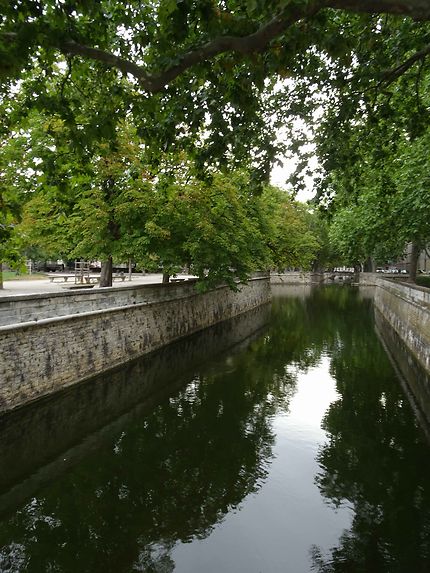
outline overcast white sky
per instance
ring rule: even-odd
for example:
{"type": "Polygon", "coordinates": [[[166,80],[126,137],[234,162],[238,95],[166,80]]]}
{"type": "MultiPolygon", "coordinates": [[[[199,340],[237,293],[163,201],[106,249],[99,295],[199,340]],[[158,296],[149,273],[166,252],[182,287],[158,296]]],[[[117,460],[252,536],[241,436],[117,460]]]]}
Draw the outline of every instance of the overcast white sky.
{"type": "MultiPolygon", "coordinates": [[[[271,183],[282,188],[287,188],[287,180],[294,170],[295,166],[295,162],[294,159],[283,159],[284,166],[275,166],[272,171],[271,176],[271,183]]],[[[305,202],[313,198],[315,194],[313,188],[313,177],[305,177],[306,189],[298,192],[296,197],[300,202],[305,202]]],[[[316,169],[318,165],[316,157],[311,159],[310,166],[312,170],[316,169]]]]}

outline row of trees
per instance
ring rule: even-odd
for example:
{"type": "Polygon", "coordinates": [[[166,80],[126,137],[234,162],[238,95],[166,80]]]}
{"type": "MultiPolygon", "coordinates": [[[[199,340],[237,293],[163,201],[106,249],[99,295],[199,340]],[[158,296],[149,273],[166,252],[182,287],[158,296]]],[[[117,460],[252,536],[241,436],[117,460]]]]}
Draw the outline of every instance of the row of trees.
{"type": "Polygon", "coordinates": [[[114,145],[105,141],[94,144],[92,155],[74,151],[68,127],[62,119],[33,112],[20,130],[14,132],[3,142],[2,155],[9,160],[3,170],[3,185],[13,192],[14,199],[21,207],[20,222],[9,213],[12,222],[8,239],[4,244],[10,257],[20,252],[29,256],[38,254],[44,258],[82,258],[104,260],[101,284],[108,287],[112,280],[112,260],[122,261],[132,259],[148,271],[162,269],[165,275],[171,275],[186,267],[206,286],[225,280],[233,287],[236,279],[245,280],[253,270],[269,268],[309,267],[317,260],[324,241],[323,228],[312,213],[288,194],[268,185],[256,192],[246,170],[237,170],[225,175],[216,169],[207,173],[206,181],[196,176],[195,165],[184,152],[165,154],[159,161],[157,170],[148,168],[147,151],[131,122],[119,122],[114,145]]]}
{"type": "MultiPolygon", "coordinates": [[[[426,150],[428,119],[429,8],[425,1],[380,0],[376,2],[333,0],[306,0],[262,2],[245,0],[227,2],[186,0],[182,2],[164,0],[145,6],[134,0],[125,3],[24,0],[18,4],[8,2],[0,15],[1,128],[3,164],[11,165],[12,139],[19,148],[20,128],[23,145],[33,149],[44,145],[44,152],[29,153],[40,163],[32,167],[40,176],[50,206],[63,203],[63,219],[72,217],[78,225],[67,225],[59,238],[70,246],[70,234],[83,253],[91,251],[87,240],[97,238],[97,250],[107,258],[130,243],[112,212],[119,206],[119,187],[136,188],[123,181],[134,168],[125,151],[122,130],[134,125],[135,134],[129,144],[140,151],[134,154],[147,173],[134,179],[152,189],[165,189],[155,196],[173,196],[171,174],[177,168],[184,180],[207,191],[209,180],[217,173],[229,178],[239,169],[249,173],[248,185],[253,198],[267,179],[272,165],[281,149],[276,142],[276,129],[282,125],[289,140],[286,145],[290,152],[300,152],[311,137],[316,143],[322,171],[319,193],[320,202],[333,218],[332,236],[343,257],[355,262],[372,255],[377,257],[398,255],[406,241],[414,241],[416,251],[427,239],[426,216],[428,211],[426,150]],[[297,130],[297,116],[309,124],[316,112],[323,118],[318,128],[310,132],[297,130]],[[40,134],[29,140],[27,133],[40,134]]],[[[7,174],[1,168],[1,242],[8,240],[19,204],[14,189],[29,175],[17,157],[17,173],[7,174]]],[[[300,187],[300,170],[307,167],[304,153],[293,186],[300,187]]],[[[155,218],[153,232],[165,229],[155,218]]]]}
{"type": "MultiPolygon", "coordinates": [[[[430,104],[429,91],[430,77],[428,40],[430,31],[427,23],[398,18],[380,17],[374,19],[370,27],[361,28],[361,40],[354,47],[349,64],[345,65],[338,60],[330,80],[317,80],[321,90],[331,84],[331,93],[324,92],[319,101],[322,111],[322,118],[315,132],[316,147],[322,169],[318,189],[320,206],[330,219],[330,237],[332,245],[340,258],[350,264],[364,263],[370,259],[380,263],[396,260],[404,256],[407,244],[412,244],[412,254],[410,260],[410,279],[415,281],[418,255],[430,243],[430,165],[428,151],[430,139],[430,104]]],[[[348,44],[352,40],[351,35],[360,32],[361,21],[354,18],[345,23],[343,41],[348,44]]]]}
{"type": "MultiPolygon", "coordinates": [[[[427,91],[410,93],[406,77],[402,84],[392,89],[389,102],[379,99],[373,106],[367,105],[361,114],[351,112],[336,127],[328,114],[320,128],[321,144],[319,148],[322,163],[327,167],[322,184],[322,202],[331,219],[330,232],[331,242],[341,258],[351,264],[363,262],[370,258],[380,262],[398,259],[404,255],[406,244],[412,243],[410,270],[411,279],[415,279],[418,254],[430,243],[430,165],[428,153],[430,138],[428,110],[430,102],[427,91]],[[339,151],[342,147],[341,161],[339,151]]],[[[419,71],[426,87],[430,80],[429,70],[422,67],[419,71]]]]}

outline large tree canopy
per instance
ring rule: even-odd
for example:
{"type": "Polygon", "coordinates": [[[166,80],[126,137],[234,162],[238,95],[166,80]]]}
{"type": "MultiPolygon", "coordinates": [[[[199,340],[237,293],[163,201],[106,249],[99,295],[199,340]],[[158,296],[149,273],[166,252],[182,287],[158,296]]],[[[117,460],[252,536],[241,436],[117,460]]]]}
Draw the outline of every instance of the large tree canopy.
{"type": "MultiPolygon", "coordinates": [[[[35,112],[50,115],[65,128],[69,149],[82,165],[96,166],[103,194],[109,194],[110,177],[104,178],[100,150],[105,149],[108,156],[118,156],[120,122],[132,121],[149,169],[156,165],[158,172],[167,152],[173,155],[184,149],[198,177],[211,175],[210,164],[220,171],[239,167],[252,170],[256,181],[266,180],[280,150],[275,133],[281,126],[285,129],[289,152],[297,153],[314,134],[323,174],[319,195],[330,199],[334,193],[341,198],[331,203],[337,209],[353,204],[350,198],[363,192],[358,182],[371,187],[382,183],[378,174],[378,157],[381,147],[397,149],[397,141],[406,143],[425,134],[429,120],[429,107],[421,96],[428,86],[427,59],[430,54],[430,3],[426,0],[229,0],[161,0],[152,3],[75,0],[26,0],[4,3],[0,12],[0,60],[2,132],[7,141],[35,112]],[[308,123],[314,120],[316,111],[322,118],[321,128],[312,133],[294,122],[298,117],[308,123]],[[384,146],[375,144],[373,151],[360,144],[369,132],[373,143],[383,131],[384,146]]],[[[59,189],[67,177],[66,173],[54,182],[59,189]]],[[[42,167],[46,177],[51,170],[48,160],[42,167]]],[[[67,148],[61,161],[67,171],[67,148]]],[[[306,155],[297,170],[306,169],[306,155]]],[[[422,144],[414,147],[418,155],[422,144]]]]}
{"type": "Polygon", "coordinates": [[[232,0],[228,2],[209,0],[161,0],[155,3],[69,0],[25,0],[19,3],[5,1],[0,18],[0,71],[5,91],[20,78],[26,95],[22,100],[23,106],[45,108],[75,122],[90,142],[93,137],[114,137],[113,113],[133,113],[138,119],[140,134],[156,153],[178,144],[191,150],[202,167],[209,162],[249,161],[261,177],[266,179],[276,154],[274,129],[277,125],[268,118],[275,108],[279,121],[285,122],[287,117],[303,115],[316,105],[315,92],[325,85],[327,95],[334,86],[367,89],[371,85],[382,87],[426,59],[430,52],[430,45],[426,20],[430,19],[430,4],[425,0],[297,0],[285,1],[232,0]],[[88,85],[81,90],[88,101],[86,122],[76,118],[76,99],[67,88],[83,81],[88,85]],[[279,79],[294,77],[294,91],[286,83],[271,108],[267,95],[279,79]],[[49,94],[44,87],[48,82],[52,86],[49,94]],[[53,83],[57,87],[55,98],[52,93],[53,83]]]}
{"type": "Polygon", "coordinates": [[[15,58],[4,66],[5,73],[16,70],[24,64],[35,47],[47,51],[57,50],[68,56],[79,56],[116,68],[125,74],[133,76],[145,92],[156,93],[190,68],[216,58],[219,54],[234,53],[242,57],[265,51],[275,39],[281,38],[292,52],[297,51],[297,45],[288,45],[287,33],[294,27],[312,19],[324,9],[341,10],[374,14],[382,13],[407,16],[424,20],[430,19],[430,4],[425,0],[308,0],[259,2],[254,0],[222,2],[166,0],[144,6],[139,2],[116,3],[108,1],[94,3],[72,0],[61,2],[54,0],[44,1],[28,0],[21,3],[6,3],[2,21],[4,49],[15,58]]]}

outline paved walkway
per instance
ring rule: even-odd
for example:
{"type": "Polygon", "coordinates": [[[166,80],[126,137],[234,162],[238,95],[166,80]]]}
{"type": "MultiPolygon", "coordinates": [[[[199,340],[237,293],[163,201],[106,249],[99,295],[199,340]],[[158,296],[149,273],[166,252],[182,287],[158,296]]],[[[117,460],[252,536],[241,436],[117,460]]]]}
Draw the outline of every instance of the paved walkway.
{"type": "MultiPolygon", "coordinates": [[[[75,283],[70,278],[68,282],[51,282],[49,278],[40,278],[31,280],[9,280],[4,282],[4,288],[0,290],[0,298],[12,296],[34,294],[57,292],[65,292],[75,283]]],[[[143,275],[134,273],[130,282],[127,277],[124,281],[114,280],[113,287],[123,288],[131,285],[152,284],[162,283],[162,274],[147,274],[143,275]]],[[[177,278],[191,278],[191,275],[177,275],[177,278]]],[[[99,288],[97,284],[92,290],[99,288]]]]}

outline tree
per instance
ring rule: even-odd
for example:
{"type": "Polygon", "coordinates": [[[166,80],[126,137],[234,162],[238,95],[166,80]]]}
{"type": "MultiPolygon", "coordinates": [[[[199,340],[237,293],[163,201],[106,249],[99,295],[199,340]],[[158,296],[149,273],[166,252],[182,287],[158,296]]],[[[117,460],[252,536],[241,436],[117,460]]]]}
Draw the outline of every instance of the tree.
{"type": "MultiPolygon", "coordinates": [[[[253,170],[252,183],[266,180],[277,152],[274,134],[279,124],[286,124],[291,151],[299,151],[306,140],[303,133],[297,137],[292,119],[298,116],[309,122],[317,105],[324,109],[324,123],[316,138],[327,190],[331,183],[330,174],[344,170],[351,180],[358,163],[349,133],[362,115],[377,123],[385,116],[386,125],[397,122],[396,130],[415,124],[413,119],[428,112],[415,96],[407,93],[412,85],[419,90],[426,78],[423,73],[430,50],[428,43],[429,8],[424,0],[363,2],[348,0],[277,2],[236,2],[229,4],[166,1],[144,7],[133,1],[120,5],[67,2],[58,5],[54,0],[43,4],[28,2],[6,8],[0,24],[6,64],[2,68],[5,101],[20,78],[20,115],[36,108],[46,111],[65,121],[74,145],[90,158],[99,145],[106,145],[115,154],[117,126],[116,109],[120,118],[134,118],[138,136],[144,141],[147,165],[158,170],[165,153],[185,149],[199,177],[206,177],[211,165],[226,173],[239,166],[253,170]],[[400,114],[398,102],[405,101],[400,114]]],[[[106,179],[105,195],[111,183],[106,179]]]]}
{"type": "Polygon", "coordinates": [[[297,267],[309,269],[317,259],[322,243],[318,231],[314,228],[314,220],[316,216],[312,215],[304,205],[296,202],[289,193],[268,185],[264,190],[259,201],[259,208],[263,214],[263,218],[265,226],[264,232],[271,254],[271,267],[280,270],[297,267]]]}
{"type": "Polygon", "coordinates": [[[132,128],[125,126],[117,138],[117,150],[100,149],[98,157],[68,177],[68,192],[64,195],[56,189],[41,187],[26,204],[22,223],[17,230],[26,244],[31,244],[50,252],[58,248],[67,259],[71,256],[95,259],[113,257],[119,260],[132,258],[149,271],[162,268],[167,277],[185,268],[198,277],[202,289],[225,281],[234,289],[237,280],[245,281],[254,270],[293,266],[308,267],[315,258],[320,243],[311,228],[312,216],[286,193],[269,186],[260,194],[253,193],[249,176],[244,172],[231,173],[228,177],[215,171],[207,182],[200,181],[193,173],[194,165],[183,157],[166,156],[160,171],[154,174],[145,170],[143,152],[132,128]]]}
{"type": "MultiPolygon", "coordinates": [[[[309,96],[314,97],[317,83],[325,84],[324,95],[334,86],[346,82],[366,90],[369,84],[383,87],[425,60],[430,52],[427,36],[428,24],[419,22],[430,19],[430,8],[424,0],[380,0],[376,2],[353,0],[238,1],[225,3],[165,0],[144,7],[134,0],[116,5],[107,2],[89,3],[68,1],[27,2],[5,6],[0,22],[0,31],[4,93],[19,78],[26,84],[27,98],[24,105],[58,109],[71,122],[76,110],[64,87],[80,77],[94,86],[99,78],[109,76],[110,88],[103,85],[101,93],[115,98],[121,111],[132,113],[138,120],[140,134],[151,147],[154,162],[160,152],[179,145],[193,154],[203,170],[208,161],[221,166],[235,160],[253,165],[260,179],[266,178],[276,154],[273,122],[268,121],[262,102],[280,78],[294,77],[296,82],[293,94],[287,85],[284,90],[284,107],[278,109],[282,121],[297,115],[309,113],[309,96]],[[54,81],[58,87],[58,97],[48,97],[42,85],[54,81]],[[388,28],[401,34],[381,34],[381,14],[387,14],[388,28]],[[204,139],[206,145],[196,145],[196,137],[204,139]]],[[[112,136],[112,115],[99,106],[94,106],[82,131],[91,140],[96,132],[112,136]]],[[[350,106],[357,106],[357,98],[350,89],[350,106]]]]}
{"type": "Polygon", "coordinates": [[[213,286],[221,282],[226,282],[235,289],[235,280],[246,280],[252,271],[270,267],[270,260],[265,237],[262,232],[254,198],[250,190],[249,179],[244,173],[235,173],[228,177],[216,172],[208,183],[204,183],[185,170],[183,178],[176,176],[174,181],[162,177],[158,185],[153,188],[145,230],[147,241],[147,257],[169,274],[173,274],[185,266],[194,274],[198,276],[202,285],[213,286]]]}
{"type": "Polygon", "coordinates": [[[427,147],[430,135],[427,127],[421,123],[422,135],[414,134],[404,127],[409,111],[402,108],[401,104],[397,104],[396,122],[386,120],[365,115],[361,120],[355,118],[349,122],[348,133],[343,129],[343,142],[346,148],[354,149],[354,154],[341,164],[335,165],[328,171],[326,178],[328,188],[334,191],[328,207],[333,213],[330,237],[347,263],[364,262],[369,256],[380,262],[395,259],[403,255],[407,244],[413,243],[415,267],[411,264],[411,280],[415,281],[417,256],[430,239],[429,212],[429,190],[427,147]]]}
{"type": "Polygon", "coordinates": [[[22,133],[14,132],[6,135],[0,139],[0,288],[3,288],[2,271],[3,263],[19,265],[21,258],[19,246],[15,239],[14,231],[20,219],[22,205],[25,200],[25,193],[27,186],[26,173],[30,166],[23,157],[28,144],[27,138],[22,133]]]}

